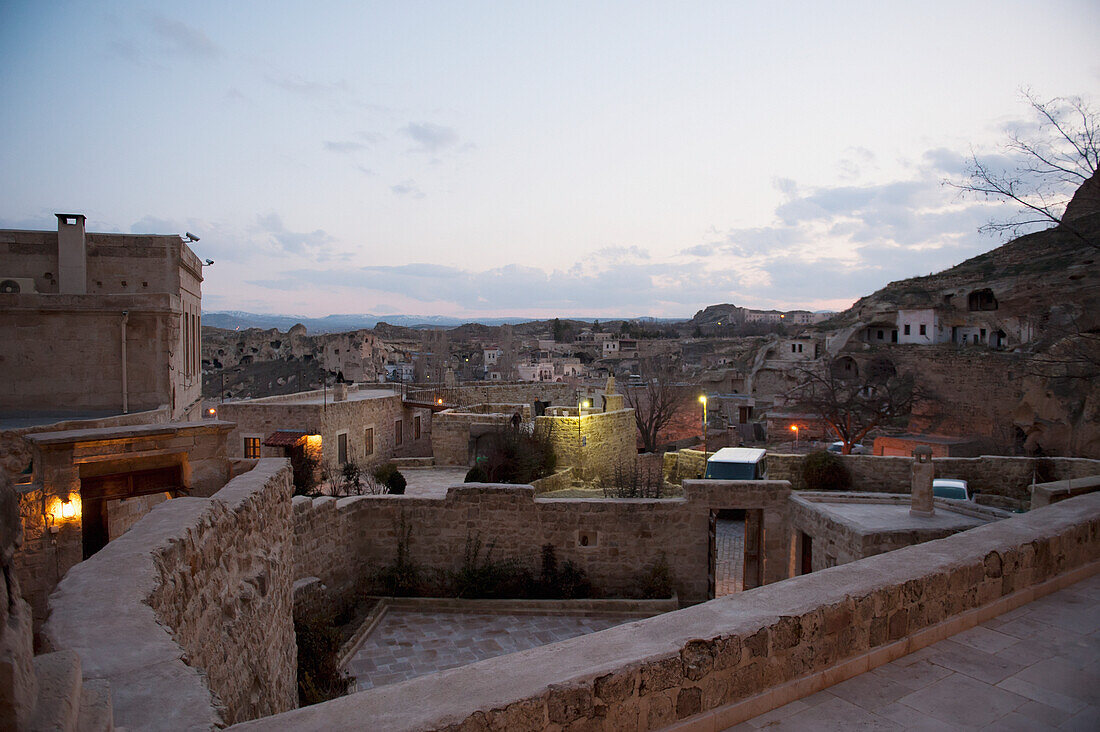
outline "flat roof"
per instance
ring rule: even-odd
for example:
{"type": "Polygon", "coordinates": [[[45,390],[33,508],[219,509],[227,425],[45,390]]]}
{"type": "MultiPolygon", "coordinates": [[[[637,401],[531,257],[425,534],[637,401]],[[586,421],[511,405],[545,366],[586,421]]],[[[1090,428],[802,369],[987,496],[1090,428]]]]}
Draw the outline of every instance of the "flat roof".
{"type": "MultiPolygon", "coordinates": [[[[326,394],[324,390],[315,390],[294,394],[265,397],[228,402],[225,404],[240,405],[254,404],[259,405],[291,404],[318,405],[338,403],[333,400],[334,389],[328,389],[326,394]]],[[[365,389],[349,390],[345,401],[350,402],[391,397],[400,397],[400,393],[388,388],[380,389],[365,389]]]]}
{"type": "Polygon", "coordinates": [[[119,409],[114,410],[93,410],[71,411],[21,411],[0,413],[0,429],[7,430],[43,426],[66,422],[102,419],[110,417],[120,416],[124,413],[119,409]]]}
{"type": "Polygon", "coordinates": [[[766,455],[766,449],[737,447],[738,448],[727,447],[720,449],[709,458],[708,461],[720,462],[743,463],[756,463],[766,455]]]}
{"type": "Polygon", "coordinates": [[[898,532],[918,530],[947,530],[960,531],[988,523],[996,519],[992,516],[986,518],[952,511],[937,500],[934,514],[928,517],[910,515],[910,501],[907,495],[903,500],[883,502],[872,501],[860,502],[842,502],[812,501],[813,507],[834,520],[862,534],[898,532]]]}

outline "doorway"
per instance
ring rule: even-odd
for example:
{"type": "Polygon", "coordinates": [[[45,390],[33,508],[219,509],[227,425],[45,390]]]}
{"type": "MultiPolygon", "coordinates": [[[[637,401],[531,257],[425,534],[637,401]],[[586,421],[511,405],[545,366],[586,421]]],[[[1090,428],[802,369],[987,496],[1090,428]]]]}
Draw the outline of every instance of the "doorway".
{"type": "Polygon", "coordinates": [[[163,493],[175,496],[184,490],[182,466],[177,464],[165,467],[80,478],[82,545],[85,560],[103,548],[110,540],[110,519],[107,502],[163,493]]]}
{"type": "Polygon", "coordinates": [[[710,598],[724,596],[757,586],[759,582],[759,547],[746,540],[752,530],[750,527],[759,525],[761,511],[757,509],[722,509],[710,511],[709,532],[709,554],[708,585],[710,598]]]}

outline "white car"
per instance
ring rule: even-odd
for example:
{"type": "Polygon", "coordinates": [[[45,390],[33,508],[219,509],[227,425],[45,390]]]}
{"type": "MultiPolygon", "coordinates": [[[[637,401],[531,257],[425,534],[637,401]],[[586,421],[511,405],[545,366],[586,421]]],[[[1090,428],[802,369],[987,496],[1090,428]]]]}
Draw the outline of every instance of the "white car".
{"type": "MultiPolygon", "coordinates": [[[[869,454],[870,451],[863,445],[857,443],[852,445],[850,454],[857,455],[869,454]]],[[[836,441],[828,446],[827,451],[832,453],[841,454],[843,451],[843,441],[836,441]]]]}
{"type": "Polygon", "coordinates": [[[965,479],[935,478],[933,481],[933,497],[961,500],[972,500],[972,495],[968,487],[968,483],[965,479]]]}

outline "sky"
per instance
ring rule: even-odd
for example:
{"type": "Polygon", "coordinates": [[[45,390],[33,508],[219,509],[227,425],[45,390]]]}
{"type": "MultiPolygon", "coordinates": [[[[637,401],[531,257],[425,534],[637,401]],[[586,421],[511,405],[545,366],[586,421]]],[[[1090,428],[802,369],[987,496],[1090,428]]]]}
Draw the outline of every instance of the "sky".
{"type": "Polygon", "coordinates": [[[195,253],[216,263],[205,269],[203,308],[312,316],[341,313],[489,316],[687,317],[709,304],[726,302],[756,308],[840,309],[889,282],[947,268],[1001,243],[977,231],[985,221],[1012,213],[941,184],[960,176],[969,154],[996,155],[1007,131],[1029,120],[1020,92],[1028,87],[1043,99],[1076,94],[1100,102],[1100,2],[1076,2],[500,2],[0,2],[0,228],[54,229],[53,212],[83,212],[90,231],[196,234],[195,253]]]}

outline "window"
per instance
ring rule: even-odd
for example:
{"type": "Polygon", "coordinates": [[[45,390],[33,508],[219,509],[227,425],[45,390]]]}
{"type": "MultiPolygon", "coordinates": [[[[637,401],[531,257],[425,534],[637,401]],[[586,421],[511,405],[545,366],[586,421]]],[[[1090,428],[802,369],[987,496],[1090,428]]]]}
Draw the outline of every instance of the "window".
{"type": "Polygon", "coordinates": [[[261,442],[259,437],[244,437],[244,457],[247,459],[256,459],[260,458],[260,446],[261,442]]]}
{"type": "Polygon", "coordinates": [[[986,339],[986,329],[982,328],[981,328],[979,332],[980,338],[980,339],[983,343],[986,339]]]}
{"type": "Polygon", "coordinates": [[[884,338],[884,331],[882,330],[878,330],[877,333],[877,339],[879,340],[883,340],[884,338]]]}
{"type": "Polygon", "coordinates": [[[369,456],[374,453],[374,427],[365,428],[364,435],[365,455],[369,456]]]}
{"type": "Polygon", "coordinates": [[[415,416],[414,421],[414,440],[419,440],[421,437],[421,416],[415,416]]]}
{"type": "Polygon", "coordinates": [[[403,427],[402,420],[398,419],[400,420],[395,420],[394,427],[394,441],[396,446],[400,446],[403,441],[403,427]]]}
{"type": "Polygon", "coordinates": [[[919,329],[919,335],[924,336],[926,335],[926,324],[920,324],[919,329]]]}
{"type": "Polygon", "coordinates": [[[337,441],[338,461],[342,466],[348,462],[347,439],[347,432],[337,434],[337,441]]]}
{"type": "Polygon", "coordinates": [[[911,327],[910,324],[905,324],[903,327],[904,331],[904,335],[909,336],[911,331],[911,327]]]}

